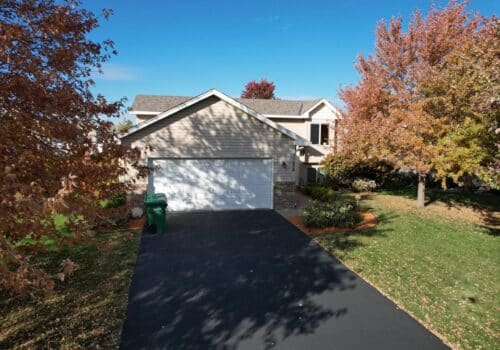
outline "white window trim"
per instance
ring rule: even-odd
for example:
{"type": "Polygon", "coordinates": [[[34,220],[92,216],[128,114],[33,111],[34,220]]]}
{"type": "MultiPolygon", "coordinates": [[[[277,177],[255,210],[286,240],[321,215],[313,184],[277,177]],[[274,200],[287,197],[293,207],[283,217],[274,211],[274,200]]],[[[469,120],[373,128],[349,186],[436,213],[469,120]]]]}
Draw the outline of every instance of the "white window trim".
{"type": "Polygon", "coordinates": [[[313,120],[315,121],[307,122],[307,140],[314,146],[323,146],[325,147],[330,146],[331,134],[330,136],[331,130],[331,121],[323,120],[313,120]],[[326,144],[318,143],[320,144],[313,144],[311,140],[311,125],[314,125],[320,125],[318,129],[318,135],[320,143],[321,141],[321,125],[326,125],[327,125],[329,129],[328,134],[328,143],[326,144]]]}
{"type": "Polygon", "coordinates": [[[329,108],[335,115],[336,118],[332,118],[335,119],[342,119],[342,114],[329,102],[325,99],[323,98],[303,113],[303,115],[307,115],[309,116],[311,111],[322,104],[323,104],[329,108]]]}

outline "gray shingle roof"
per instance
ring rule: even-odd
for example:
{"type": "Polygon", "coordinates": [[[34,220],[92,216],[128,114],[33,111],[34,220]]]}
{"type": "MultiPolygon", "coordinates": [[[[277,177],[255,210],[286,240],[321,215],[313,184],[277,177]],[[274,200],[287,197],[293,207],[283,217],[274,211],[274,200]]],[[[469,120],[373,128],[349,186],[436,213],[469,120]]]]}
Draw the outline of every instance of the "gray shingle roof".
{"type": "MultiPolygon", "coordinates": [[[[317,103],[321,99],[309,100],[277,100],[255,99],[248,99],[236,98],[237,101],[243,104],[261,114],[286,115],[300,115],[317,103]]],[[[134,100],[130,110],[137,111],[163,112],[192,98],[188,96],[171,96],[149,95],[137,95],[134,100]]]]}

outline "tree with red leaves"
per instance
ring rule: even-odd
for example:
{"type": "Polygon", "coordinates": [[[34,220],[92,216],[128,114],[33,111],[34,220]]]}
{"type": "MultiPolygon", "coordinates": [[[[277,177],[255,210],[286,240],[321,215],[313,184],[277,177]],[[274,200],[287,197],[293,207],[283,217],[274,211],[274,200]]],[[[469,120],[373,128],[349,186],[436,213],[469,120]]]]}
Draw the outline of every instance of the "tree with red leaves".
{"type": "MultiPolygon", "coordinates": [[[[101,95],[95,96],[90,89],[94,84],[91,77],[111,55],[116,54],[111,41],[97,42],[90,40],[87,35],[100,25],[95,14],[82,8],[78,1],[30,0],[3,0],[0,9],[0,112],[1,127],[0,154],[0,285],[17,293],[31,293],[42,290],[49,294],[57,280],[62,280],[74,270],[70,259],[62,259],[60,272],[51,273],[33,266],[30,258],[50,248],[59,249],[91,237],[93,227],[107,216],[99,204],[104,199],[110,198],[132,187],[133,183],[122,183],[117,179],[125,173],[124,161],[135,165],[139,151],[128,149],[117,143],[110,122],[103,120],[102,116],[119,117],[123,101],[109,102],[101,95]],[[64,214],[68,219],[66,230],[57,229],[54,220],[55,214],[64,214]]],[[[142,176],[148,170],[137,166],[142,176]]],[[[103,15],[106,19],[111,12],[103,10],[103,15]]]]}
{"type": "MultiPolygon", "coordinates": [[[[493,140],[497,126],[495,119],[499,109],[484,108],[480,111],[477,106],[486,101],[487,92],[498,86],[497,73],[471,65],[464,67],[456,64],[465,59],[459,57],[473,51],[475,56],[466,62],[477,62],[478,53],[469,49],[463,50],[464,46],[479,41],[491,31],[484,31],[485,23],[492,21],[467,12],[465,3],[451,1],[443,10],[432,7],[424,18],[417,10],[405,32],[401,18],[392,18],[388,24],[383,21],[377,24],[375,54],[366,58],[360,56],[356,67],[362,78],[357,84],[340,90],[340,95],[346,106],[345,116],[339,129],[340,155],[353,164],[369,160],[389,162],[396,168],[412,169],[419,174],[417,202],[418,207],[424,207],[425,187],[425,177],[431,172],[443,178],[449,176],[456,178],[468,173],[481,173],[480,167],[488,168],[494,163],[497,149],[493,140]],[[464,84],[463,72],[481,79],[468,79],[467,84],[483,84],[476,89],[464,84]],[[468,162],[471,166],[463,167],[468,162]]],[[[498,52],[486,55],[492,60],[491,67],[498,67],[498,52]]],[[[488,40],[483,48],[490,46],[494,40],[488,40]]],[[[491,98],[487,104],[499,106],[491,98]]]]}
{"type": "Polygon", "coordinates": [[[259,83],[254,80],[251,81],[246,84],[244,89],[241,94],[241,98],[258,99],[274,99],[275,97],[274,92],[275,88],[275,84],[263,78],[259,83]]]}

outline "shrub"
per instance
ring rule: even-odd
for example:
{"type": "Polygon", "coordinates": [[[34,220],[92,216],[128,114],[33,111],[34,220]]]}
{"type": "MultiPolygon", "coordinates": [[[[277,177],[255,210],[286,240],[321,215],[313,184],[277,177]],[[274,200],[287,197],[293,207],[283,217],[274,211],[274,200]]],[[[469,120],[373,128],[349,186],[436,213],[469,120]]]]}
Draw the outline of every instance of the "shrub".
{"type": "Polygon", "coordinates": [[[324,186],[314,185],[310,185],[308,186],[303,187],[299,190],[304,194],[310,196],[312,199],[325,202],[335,200],[336,196],[334,189],[330,187],[324,186]]]}
{"type": "Polygon", "coordinates": [[[340,227],[352,227],[357,223],[361,221],[361,216],[356,211],[356,207],[354,203],[338,198],[330,202],[312,201],[304,210],[304,223],[306,227],[315,227],[322,228],[331,226],[340,227]]]}
{"type": "Polygon", "coordinates": [[[313,186],[310,191],[310,195],[312,199],[325,202],[330,201],[335,199],[335,193],[333,189],[328,187],[318,186],[313,186]]]}
{"type": "Polygon", "coordinates": [[[335,187],[343,188],[352,186],[352,181],[358,178],[373,180],[377,183],[382,183],[384,178],[395,170],[391,164],[385,161],[368,160],[356,162],[354,162],[340,155],[335,155],[331,154],[326,156],[322,163],[322,167],[326,173],[330,183],[335,187]]]}
{"type": "Polygon", "coordinates": [[[126,194],[124,193],[119,193],[107,199],[101,201],[100,204],[101,208],[105,209],[114,208],[118,208],[124,206],[126,203],[126,194]]]}
{"type": "Polygon", "coordinates": [[[299,187],[299,191],[308,196],[310,196],[312,191],[313,186],[305,186],[303,187],[299,187]]]}
{"type": "Polygon", "coordinates": [[[336,188],[343,187],[347,187],[350,183],[350,175],[351,177],[350,167],[347,161],[344,157],[330,154],[325,157],[322,163],[322,169],[326,172],[327,176],[327,183],[329,183],[336,188]]]}
{"type": "Polygon", "coordinates": [[[380,186],[386,188],[391,189],[396,188],[400,188],[417,185],[418,180],[418,174],[414,172],[408,171],[404,171],[400,170],[398,171],[390,172],[381,177],[380,182],[380,186]]]}
{"type": "Polygon", "coordinates": [[[359,192],[370,192],[375,190],[377,186],[376,182],[374,180],[362,179],[356,179],[352,182],[351,186],[354,191],[359,192]]]}
{"type": "Polygon", "coordinates": [[[117,227],[122,226],[128,221],[129,217],[129,209],[127,205],[126,193],[120,193],[100,201],[99,204],[102,210],[95,223],[95,227],[102,226],[106,226],[117,227]]]}
{"type": "Polygon", "coordinates": [[[335,193],[333,189],[329,187],[316,185],[309,185],[302,188],[301,187],[301,192],[305,194],[312,197],[312,199],[322,201],[329,201],[335,199],[335,193]]]}

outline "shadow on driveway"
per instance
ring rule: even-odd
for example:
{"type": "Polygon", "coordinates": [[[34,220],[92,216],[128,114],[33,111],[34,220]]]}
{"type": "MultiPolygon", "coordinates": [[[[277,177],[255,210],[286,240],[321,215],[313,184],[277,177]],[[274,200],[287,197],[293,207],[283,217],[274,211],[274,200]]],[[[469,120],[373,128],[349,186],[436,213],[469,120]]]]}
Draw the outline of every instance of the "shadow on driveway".
{"type": "Polygon", "coordinates": [[[166,235],[143,235],[130,290],[126,321],[123,328],[121,349],[367,349],[442,349],[447,348],[437,338],[303,234],[274,211],[266,210],[186,213],[178,213],[170,215],[166,235]]]}

